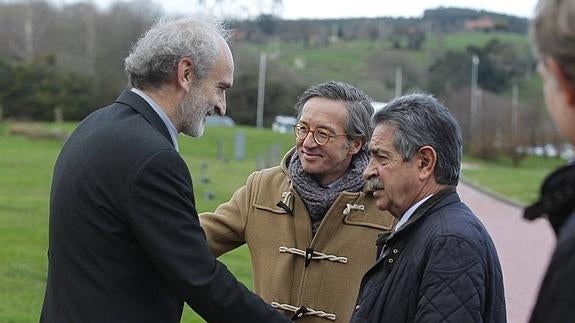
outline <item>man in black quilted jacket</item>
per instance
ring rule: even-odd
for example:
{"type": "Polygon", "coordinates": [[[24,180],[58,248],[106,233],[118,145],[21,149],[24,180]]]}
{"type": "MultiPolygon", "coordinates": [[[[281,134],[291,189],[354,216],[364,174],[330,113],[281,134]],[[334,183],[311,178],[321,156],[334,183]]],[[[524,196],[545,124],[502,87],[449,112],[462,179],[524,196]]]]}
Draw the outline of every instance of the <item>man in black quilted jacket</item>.
{"type": "Polygon", "coordinates": [[[369,146],[370,160],[364,174],[366,181],[366,191],[371,192],[376,199],[378,208],[389,210],[399,221],[392,233],[380,236],[377,242],[379,247],[376,264],[367,272],[363,278],[352,322],[455,322],[459,323],[476,322],[506,322],[506,314],[502,274],[495,246],[481,222],[461,200],[456,192],[459,176],[462,151],[461,131],[453,116],[434,97],[424,94],[410,94],[393,100],[373,116],[375,127],[369,146]]]}
{"type": "MultiPolygon", "coordinates": [[[[552,173],[543,183],[539,200],[525,210],[525,217],[529,219],[544,217],[548,219],[557,236],[557,243],[544,279],[529,323],[552,323],[575,322],[575,164],[571,162],[552,173]]],[[[547,109],[562,136],[571,144],[575,144],[575,26],[575,1],[540,0],[531,27],[531,35],[539,60],[538,71],[542,78],[547,109]]]]}

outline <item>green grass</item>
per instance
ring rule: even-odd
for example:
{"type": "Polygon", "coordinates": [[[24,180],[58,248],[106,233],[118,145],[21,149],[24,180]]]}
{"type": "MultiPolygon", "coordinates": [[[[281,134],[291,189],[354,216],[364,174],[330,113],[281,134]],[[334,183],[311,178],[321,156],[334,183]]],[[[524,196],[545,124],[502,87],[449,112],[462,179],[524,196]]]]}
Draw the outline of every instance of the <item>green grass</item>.
{"type": "MultiPolygon", "coordinates": [[[[466,47],[471,46],[484,47],[493,37],[503,42],[509,42],[517,45],[526,53],[530,51],[527,35],[499,32],[487,33],[457,32],[443,35],[439,37],[434,34],[429,34],[424,42],[421,50],[393,49],[391,42],[378,40],[370,41],[365,40],[343,41],[329,44],[325,46],[304,46],[303,42],[273,42],[257,45],[243,43],[238,45],[242,52],[254,58],[258,57],[259,50],[264,50],[278,55],[269,55],[269,64],[277,64],[293,70],[307,83],[312,84],[331,79],[335,79],[353,84],[362,88],[373,97],[382,100],[393,94],[381,80],[382,75],[374,76],[373,71],[382,69],[374,63],[378,58],[400,55],[402,64],[412,67],[418,71],[418,75],[424,75],[429,66],[447,50],[465,51],[466,47]],[[297,66],[296,61],[304,65],[297,66]]],[[[521,98],[526,98],[526,90],[520,93],[521,98]]],[[[383,69],[381,73],[390,73],[383,69]]],[[[420,89],[422,84],[416,85],[420,89]]]]}
{"type": "Polygon", "coordinates": [[[529,45],[528,37],[525,35],[513,33],[496,32],[492,33],[468,32],[459,32],[457,33],[443,35],[439,38],[436,36],[429,36],[424,44],[424,48],[430,48],[434,49],[440,46],[446,49],[464,51],[466,47],[471,45],[479,47],[485,46],[491,39],[495,38],[502,42],[507,42],[512,43],[524,48],[526,50],[530,50],[529,45]]]}
{"type": "Polygon", "coordinates": [[[28,322],[37,321],[42,299],[46,276],[46,250],[48,214],[48,195],[52,169],[56,155],[61,143],[56,141],[30,141],[21,137],[8,137],[0,134],[0,223],[0,246],[0,312],[0,322],[28,322]]]}
{"type": "Polygon", "coordinates": [[[361,79],[361,71],[366,70],[369,58],[385,45],[379,42],[356,41],[333,43],[326,47],[304,47],[303,43],[299,42],[295,43],[282,43],[280,49],[280,54],[278,58],[280,64],[294,68],[296,60],[301,60],[306,66],[296,71],[305,79],[317,82],[333,79],[356,83],[361,79]]]}
{"type": "Polygon", "coordinates": [[[491,191],[499,194],[525,205],[533,202],[538,198],[540,184],[546,176],[555,169],[566,162],[558,158],[552,158],[531,156],[526,158],[521,162],[519,167],[513,167],[510,160],[503,158],[492,162],[488,162],[466,157],[464,163],[473,167],[463,169],[463,177],[468,180],[491,191]]]}
{"type": "MultiPolygon", "coordinates": [[[[322,80],[333,78],[358,82],[361,77],[361,71],[371,68],[367,63],[373,55],[378,55],[382,50],[391,51],[391,43],[377,40],[373,41],[349,41],[334,43],[324,47],[304,47],[303,42],[282,42],[279,46],[279,62],[283,65],[293,67],[297,57],[304,60],[306,67],[298,71],[307,79],[322,80]]],[[[426,50],[452,50],[465,51],[466,47],[472,45],[479,47],[485,46],[491,39],[495,38],[503,42],[513,43],[528,51],[530,50],[527,36],[519,34],[498,32],[493,33],[459,32],[442,35],[439,39],[435,34],[428,35],[421,51],[403,50],[402,53],[408,61],[412,61],[421,68],[426,68],[429,63],[426,50]]],[[[268,50],[276,47],[262,48],[268,50]]]]}
{"type": "MultiPolygon", "coordinates": [[[[38,320],[44,293],[47,261],[48,209],[48,199],[53,165],[63,142],[56,140],[33,140],[18,136],[7,136],[9,125],[0,122],[0,224],[0,310],[0,322],[13,323],[34,322],[38,320]]],[[[270,131],[244,127],[229,128],[207,128],[204,137],[198,140],[183,136],[179,137],[180,151],[188,165],[193,178],[198,211],[212,210],[220,203],[228,199],[237,188],[244,184],[248,174],[257,169],[256,159],[270,159],[268,152],[275,144],[280,158],[294,143],[292,135],[281,135],[270,131]],[[246,158],[241,161],[234,160],[234,137],[239,131],[246,137],[246,158]],[[207,192],[214,193],[215,199],[207,199],[207,192]],[[201,178],[209,178],[207,183],[201,178]]],[[[477,164],[477,168],[463,170],[464,177],[489,189],[525,203],[531,201],[536,197],[539,185],[545,175],[563,163],[562,160],[530,157],[522,162],[521,167],[515,168],[505,159],[489,162],[466,158],[465,163],[477,164]]],[[[248,250],[243,247],[220,258],[236,276],[251,289],[252,282],[248,250]]],[[[186,306],[182,323],[203,322],[186,306]]],[[[75,123],[60,125],[60,129],[73,130],[75,123]]],[[[51,124],[34,124],[47,128],[56,127],[51,124]]],[[[278,164],[276,160],[267,162],[272,165],[278,164]]]]}
{"type": "MultiPolygon", "coordinates": [[[[7,136],[7,129],[10,125],[0,122],[0,239],[0,319],[1,323],[14,323],[37,322],[42,304],[47,270],[48,201],[53,166],[63,142],[56,140],[33,140],[20,136],[7,136]]],[[[280,158],[294,143],[292,135],[282,135],[266,130],[239,127],[233,128],[213,128],[209,127],[202,139],[196,140],[181,135],[179,141],[182,155],[188,164],[193,177],[198,211],[213,210],[216,206],[230,197],[234,190],[243,184],[249,173],[256,169],[256,158],[265,154],[274,145],[279,145],[280,158]],[[234,151],[233,138],[237,131],[244,132],[246,140],[246,159],[242,161],[233,161],[234,151]],[[206,198],[206,192],[215,193],[215,198],[211,200],[206,198]],[[217,146],[221,142],[223,146],[219,158],[217,146]],[[208,183],[202,183],[202,177],[210,178],[208,183]]],[[[251,268],[246,247],[239,249],[222,257],[222,260],[241,281],[251,288],[251,268]]],[[[200,318],[186,307],[183,322],[203,322],[200,318]]],[[[71,123],[58,126],[47,124],[33,124],[45,128],[73,129],[75,124],[71,123]]]]}

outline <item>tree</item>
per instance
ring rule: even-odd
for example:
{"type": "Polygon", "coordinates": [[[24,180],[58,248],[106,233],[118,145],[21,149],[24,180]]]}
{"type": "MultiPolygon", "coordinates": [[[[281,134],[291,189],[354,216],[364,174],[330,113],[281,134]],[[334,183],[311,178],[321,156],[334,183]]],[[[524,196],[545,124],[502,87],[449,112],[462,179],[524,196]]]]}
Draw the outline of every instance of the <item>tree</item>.
{"type": "Polygon", "coordinates": [[[471,60],[470,55],[464,52],[449,50],[443,56],[436,60],[428,69],[428,83],[427,87],[431,92],[439,95],[444,94],[463,87],[469,87],[470,81],[470,68],[471,60]]]}
{"type": "Polygon", "coordinates": [[[84,117],[96,108],[93,104],[94,100],[89,81],[69,72],[64,71],[56,67],[53,56],[48,56],[41,59],[34,60],[11,66],[4,63],[0,63],[0,89],[0,96],[4,102],[4,116],[8,118],[32,120],[53,120],[55,107],[63,108],[64,118],[77,120],[84,117]]]}
{"type": "Polygon", "coordinates": [[[432,92],[437,93],[444,93],[452,89],[457,88],[468,87],[470,82],[471,57],[476,54],[480,62],[478,66],[478,84],[480,88],[496,93],[500,93],[508,89],[514,81],[523,77],[530,69],[532,60],[529,54],[525,54],[528,50],[523,49],[512,43],[506,42],[502,42],[496,39],[491,39],[484,47],[468,46],[465,51],[449,51],[435,61],[428,70],[430,75],[428,85],[432,92]]]}

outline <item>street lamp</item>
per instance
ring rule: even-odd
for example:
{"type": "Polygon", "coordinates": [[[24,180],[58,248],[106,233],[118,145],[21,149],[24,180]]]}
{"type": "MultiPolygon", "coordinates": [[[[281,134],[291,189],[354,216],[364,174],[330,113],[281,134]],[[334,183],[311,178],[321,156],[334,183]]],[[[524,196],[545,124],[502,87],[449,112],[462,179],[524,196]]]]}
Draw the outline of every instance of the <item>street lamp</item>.
{"type": "Polygon", "coordinates": [[[259,66],[258,87],[258,91],[256,113],[256,128],[263,128],[264,103],[265,93],[265,82],[266,74],[267,56],[267,52],[260,52],[259,66]]]}
{"type": "Polygon", "coordinates": [[[478,66],[480,62],[479,57],[473,53],[472,58],[471,80],[470,103],[470,142],[473,146],[475,140],[473,140],[475,136],[471,134],[476,134],[478,111],[478,66]]]}

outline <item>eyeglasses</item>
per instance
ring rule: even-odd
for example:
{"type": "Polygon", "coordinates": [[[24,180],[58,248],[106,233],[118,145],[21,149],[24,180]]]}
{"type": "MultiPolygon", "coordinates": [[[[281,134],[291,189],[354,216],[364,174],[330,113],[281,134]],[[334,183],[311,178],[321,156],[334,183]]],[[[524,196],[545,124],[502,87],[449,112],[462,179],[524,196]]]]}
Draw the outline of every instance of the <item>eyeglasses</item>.
{"type": "Polygon", "coordinates": [[[294,124],[293,126],[295,135],[297,139],[304,140],[307,138],[308,133],[312,132],[312,136],[315,142],[319,145],[324,145],[328,143],[330,139],[340,136],[347,136],[347,134],[333,134],[328,130],[324,128],[317,128],[314,130],[312,130],[306,126],[301,124],[294,124]]]}

